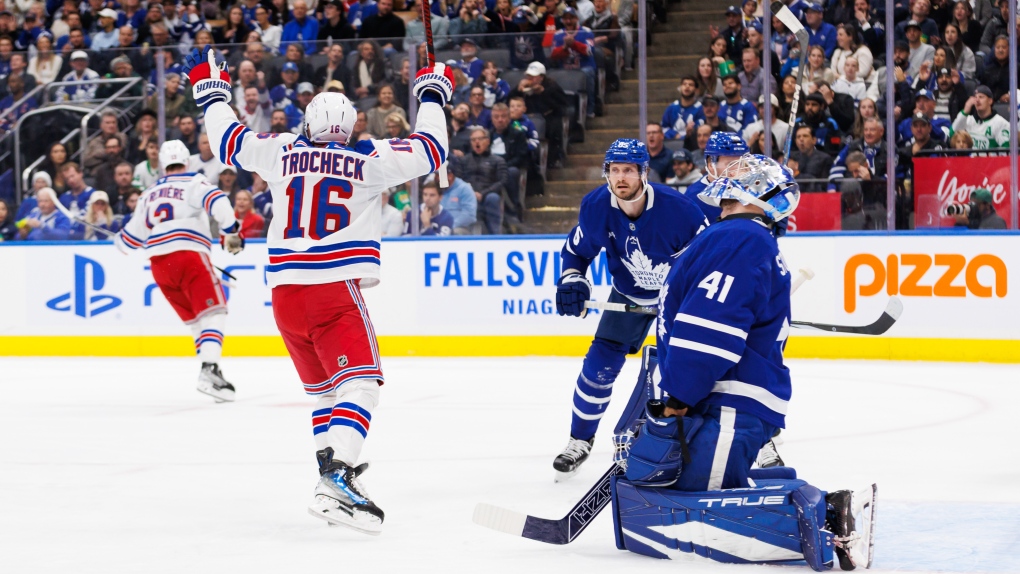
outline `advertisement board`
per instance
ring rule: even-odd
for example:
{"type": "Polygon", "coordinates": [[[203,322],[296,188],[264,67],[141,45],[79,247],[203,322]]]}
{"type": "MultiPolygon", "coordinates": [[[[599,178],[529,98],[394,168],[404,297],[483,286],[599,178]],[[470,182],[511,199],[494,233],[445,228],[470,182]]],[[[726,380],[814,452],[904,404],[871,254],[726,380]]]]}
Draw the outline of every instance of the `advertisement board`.
{"type": "Polygon", "coordinates": [[[953,203],[967,204],[973,191],[979,188],[988,189],[992,195],[996,212],[1008,222],[1010,218],[1011,209],[1009,193],[1010,170],[1008,156],[990,156],[986,157],[934,157],[914,159],[914,180],[915,228],[925,228],[954,227],[954,218],[945,215],[945,208],[953,203]]]}
{"type": "Polygon", "coordinates": [[[789,233],[811,231],[838,231],[842,228],[841,194],[837,193],[818,192],[802,193],[796,211],[789,217],[788,229],[789,233]]]}
{"type": "MultiPolygon", "coordinates": [[[[884,337],[839,336],[816,331],[796,330],[788,348],[788,356],[922,358],[947,353],[960,360],[1020,360],[1020,323],[1005,318],[1020,317],[1020,293],[1014,276],[1020,267],[1020,234],[929,235],[797,234],[779,240],[791,271],[810,267],[816,274],[793,298],[794,320],[856,325],[874,322],[893,295],[904,301],[903,316],[884,337]]],[[[560,236],[384,240],[381,285],[364,291],[384,355],[583,355],[601,318],[597,311],[582,319],[557,316],[555,309],[555,285],[561,271],[560,236]]],[[[0,299],[7,303],[0,317],[0,355],[185,355],[194,351],[187,332],[151,279],[147,261],[140,255],[124,256],[109,243],[12,244],[0,244],[0,269],[4,270],[0,299]]],[[[228,289],[229,313],[225,351],[228,355],[285,355],[272,314],[271,294],[265,283],[266,244],[254,241],[237,257],[214,249],[213,262],[236,277],[228,289]]],[[[605,300],[611,288],[604,252],[589,269],[596,299],[605,300]]]]}

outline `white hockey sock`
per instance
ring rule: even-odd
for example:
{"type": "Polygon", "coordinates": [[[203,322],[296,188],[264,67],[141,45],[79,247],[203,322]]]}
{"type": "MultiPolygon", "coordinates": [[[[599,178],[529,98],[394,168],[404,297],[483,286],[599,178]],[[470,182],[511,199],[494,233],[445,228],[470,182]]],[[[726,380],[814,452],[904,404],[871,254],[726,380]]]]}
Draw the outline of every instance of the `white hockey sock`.
{"type": "Polygon", "coordinates": [[[372,410],[377,406],[379,397],[379,385],[376,379],[350,381],[337,389],[335,403],[332,408],[327,429],[320,434],[317,430],[316,438],[317,448],[321,448],[319,437],[324,435],[326,444],[334,449],[334,458],[351,466],[357,463],[370,426],[372,410]]]}
{"type": "Polygon", "coordinates": [[[224,334],[224,329],[227,313],[212,313],[201,318],[191,325],[195,344],[196,353],[202,363],[218,363],[221,357],[224,334]]]}
{"type": "Polygon", "coordinates": [[[336,404],[336,394],[334,392],[318,396],[315,408],[312,414],[313,433],[314,437],[316,450],[319,451],[324,450],[329,444],[327,440],[327,432],[328,430],[333,408],[336,404]]]}

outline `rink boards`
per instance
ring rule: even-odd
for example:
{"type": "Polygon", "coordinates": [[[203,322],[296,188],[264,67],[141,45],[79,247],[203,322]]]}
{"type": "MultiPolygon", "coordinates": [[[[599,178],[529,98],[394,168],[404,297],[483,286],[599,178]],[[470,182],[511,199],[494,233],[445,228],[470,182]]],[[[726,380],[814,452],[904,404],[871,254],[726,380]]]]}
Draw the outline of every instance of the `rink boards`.
{"type": "MultiPolygon", "coordinates": [[[[795,320],[855,325],[871,323],[880,315],[890,296],[900,296],[905,309],[898,323],[883,337],[841,336],[795,329],[786,352],[791,357],[1020,362],[1020,299],[1014,277],[1020,268],[1020,234],[963,233],[861,234],[800,234],[780,240],[788,269],[811,268],[816,274],[792,299],[795,320]]],[[[597,326],[597,312],[583,319],[556,316],[554,300],[563,237],[533,236],[525,237],[414,239],[383,240],[381,285],[364,291],[384,356],[482,356],[583,355],[597,326]]],[[[0,316],[0,355],[89,356],[185,356],[194,353],[192,340],[154,284],[143,256],[122,254],[109,243],[0,243],[0,301],[6,302],[0,316]]],[[[228,288],[230,310],[224,354],[236,356],[277,356],[287,354],[275,328],[265,270],[268,260],[265,242],[252,241],[238,257],[214,249],[213,262],[236,276],[236,288],[228,288]]],[[[604,252],[589,271],[598,300],[607,297],[610,285],[604,252]]],[[[653,274],[658,270],[642,268],[635,257],[636,272],[653,274]]]]}

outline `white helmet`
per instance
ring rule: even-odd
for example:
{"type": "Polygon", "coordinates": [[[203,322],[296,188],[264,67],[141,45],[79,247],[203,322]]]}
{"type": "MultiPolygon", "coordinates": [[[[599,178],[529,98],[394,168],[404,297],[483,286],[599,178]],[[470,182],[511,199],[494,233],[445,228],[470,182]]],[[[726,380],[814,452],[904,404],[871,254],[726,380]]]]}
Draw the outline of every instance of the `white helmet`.
{"type": "Polygon", "coordinates": [[[335,142],[346,144],[352,133],[357,117],[357,112],[351,102],[344,94],[333,92],[322,92],[315,96],[307,106],[305,111],[302,132],[312,143],[329,142],[335,142]]]}
{"type": "Polygon", "coordinates": [[[189,164],[190,153],[186,145],[181,140],[167,140],[162,145],[159,152],[159,159],[160,167],[165,171],[170,166],[177,164],[182,165],[187,169],[189,164]]]}

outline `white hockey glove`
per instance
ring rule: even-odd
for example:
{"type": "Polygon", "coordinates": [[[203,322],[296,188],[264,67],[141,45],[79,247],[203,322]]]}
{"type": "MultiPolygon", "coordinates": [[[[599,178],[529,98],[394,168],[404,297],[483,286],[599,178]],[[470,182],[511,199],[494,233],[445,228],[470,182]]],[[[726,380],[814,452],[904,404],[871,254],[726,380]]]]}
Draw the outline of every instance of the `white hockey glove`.
{"type": "Polygon", "coordinates": [[[221,235],[221,244],[224,250],[233,255],[240,253],[245,248],[245,241],[238,231],[238,233],[226,234],[221,235]]]}
{"type": "Polygon", "coordinates": [[[452,70],[443,63],[437,63],[431,67],[427,66],[418,71],[413,84],[412,90],[415,97],[421,102],[434,102],[443,107],[452,100],[455,81],[452,70]]]}
{"type": "Polygon", "coordinates": [[[184,71],[188,76],[192,85],[193,95],[196,103],[204,108],[217,101],[228,103],[232,100],[232,84],[228,73],[225,68],[225,62],[221,63],[216,61],[214,49],[210,48],[205,54],[195,48],[185,61],[184,71]]]}

